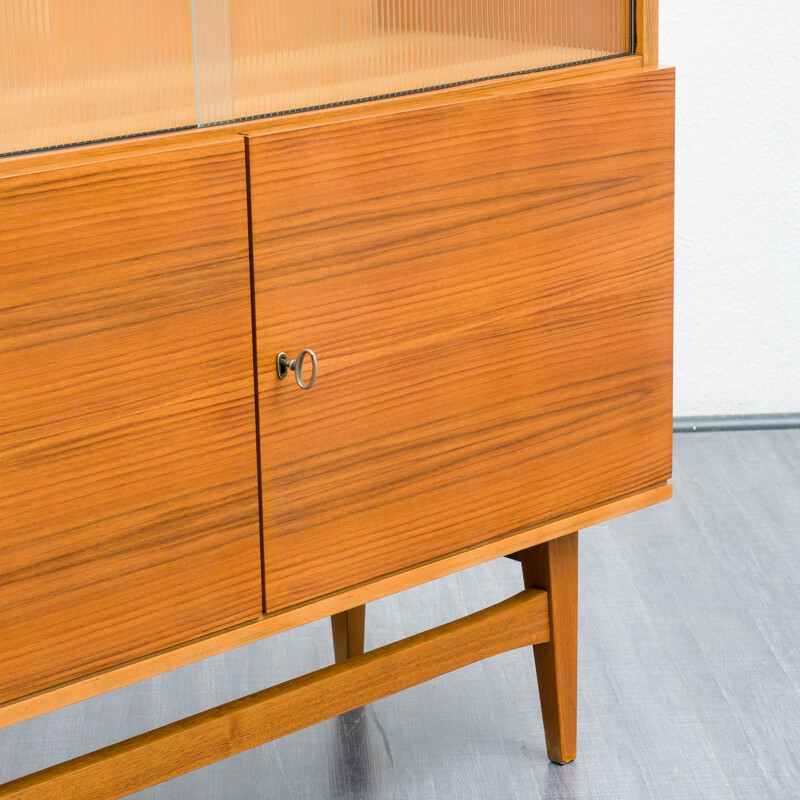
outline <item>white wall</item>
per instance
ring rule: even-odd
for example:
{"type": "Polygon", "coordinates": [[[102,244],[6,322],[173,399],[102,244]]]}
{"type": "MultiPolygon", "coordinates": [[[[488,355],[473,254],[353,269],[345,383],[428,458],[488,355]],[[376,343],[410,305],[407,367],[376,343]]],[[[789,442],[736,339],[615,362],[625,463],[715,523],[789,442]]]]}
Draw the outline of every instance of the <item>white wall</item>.
{"type": "Polygon", "coordinates": [[[677,68],[675,416],[800,412],[800,0],[705,0],[660,0],[660,62],[677,68]]]}

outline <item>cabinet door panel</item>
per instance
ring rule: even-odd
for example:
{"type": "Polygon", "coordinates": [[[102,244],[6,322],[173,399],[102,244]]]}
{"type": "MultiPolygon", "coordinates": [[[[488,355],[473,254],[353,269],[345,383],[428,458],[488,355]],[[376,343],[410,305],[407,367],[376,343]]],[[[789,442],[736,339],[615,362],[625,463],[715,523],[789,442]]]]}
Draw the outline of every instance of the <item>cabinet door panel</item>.
{"type": "Polygon", "coordinates": [[[240,140],[169,152],[154,153],[0,179],[0,691],[2,702],[199,636],[259,615],[262,608],[244,148],[240,140]]]}
{"type": "Polygon", "coordinates": [[[267,610],[278,609],[668,480],[671,472],[672,230],[674,73],[668,69],[251,138],[249,143],[258,346],[267,610]],[[274,358],[281,350],[291,355],[310,347],[319,355],[318,384],[309,392],[276,377],[274,358]]]}

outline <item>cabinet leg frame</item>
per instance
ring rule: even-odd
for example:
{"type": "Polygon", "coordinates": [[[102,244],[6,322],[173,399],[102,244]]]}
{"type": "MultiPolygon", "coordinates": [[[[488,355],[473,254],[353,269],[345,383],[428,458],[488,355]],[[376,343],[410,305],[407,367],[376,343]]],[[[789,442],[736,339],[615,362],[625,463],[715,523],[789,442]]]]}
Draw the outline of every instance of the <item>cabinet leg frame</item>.
{"type": "Polygon", "coordinates": [[[565,764],[576,758],[577,706],[578,590],[578,532],[545,542],[514,555],[521,563],[526,589],[538,588],[547,591],[549,599],[549,623],[551,635],[547,641],[533,646],[548,756],[554,763],[565,764]]]}
{"type": "Polygon", "coordinates": [[[341,663],[350,657],[364,654],[365,624],[365,618],[366,606],[362,604],[353,608],[331,616],[331,622],[333,639],[335,663],[341,663]]]}
{"type": "Polygon", "coordinates": [[[40,800],[56,796],[60,800],[114,800],[247,750],[467,665],[506,651],[549,641],[550,628],[547,592],[540,589],[527,589],[516,596],[471,615],[363,654],[351,656],[342,662],[242,698],[0,786],[0,800],[40,800]]]}

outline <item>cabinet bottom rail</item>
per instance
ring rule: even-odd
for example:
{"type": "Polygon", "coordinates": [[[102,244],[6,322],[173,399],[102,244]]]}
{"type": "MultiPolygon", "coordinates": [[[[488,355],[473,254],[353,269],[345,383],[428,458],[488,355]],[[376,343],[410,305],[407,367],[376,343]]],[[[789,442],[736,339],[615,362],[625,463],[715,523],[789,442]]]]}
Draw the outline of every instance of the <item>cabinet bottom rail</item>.
{"type": "Polygon", "coordinates": [[[0,800],[30,800],[57,797],[61,800],[113,800],[229,757],[496,654],[550,640],[548,592],[530,588],[502,602],[468,616],[230,702],[0,786],[0,800]]]}

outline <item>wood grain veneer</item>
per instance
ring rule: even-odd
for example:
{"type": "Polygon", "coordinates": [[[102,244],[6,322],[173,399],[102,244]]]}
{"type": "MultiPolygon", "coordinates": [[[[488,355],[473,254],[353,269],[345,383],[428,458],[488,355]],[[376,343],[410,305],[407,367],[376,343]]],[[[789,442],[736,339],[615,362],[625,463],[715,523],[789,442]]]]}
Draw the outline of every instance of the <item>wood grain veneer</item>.
{"type": "Polygon", "coordinates": [[[303,130],[249,138],[258,352],[267,611],[281,609],[521,528],[666,481],[671,469],[672,232],[674,71],[662,70],[303,130]],[[275,354],[313,347],[320,360],[318,384],[309,393],[275,377],[275,354]]]}
{"type": "Polygon", "coordinates": [[[0,702],[37,691],[258,616],[261,610],[261,593],[245,171],[241,139],[0,179],[0,648],[0,702]]]}
{"type": "Polygon", "coordinates": [[[549,540],[580,528],[585,528],[669,499],[672,495],[672,485],[662,484],[584,511],[477,545],[349,589],[290,609],[264,615],[258,619],[127,663],[123,665],[85,676],[55,688],[29,695],[21,699],[0,704],[0,727],[13,724],[188,664],[325,617],[335,615],[365,603],[549,540]]]}

